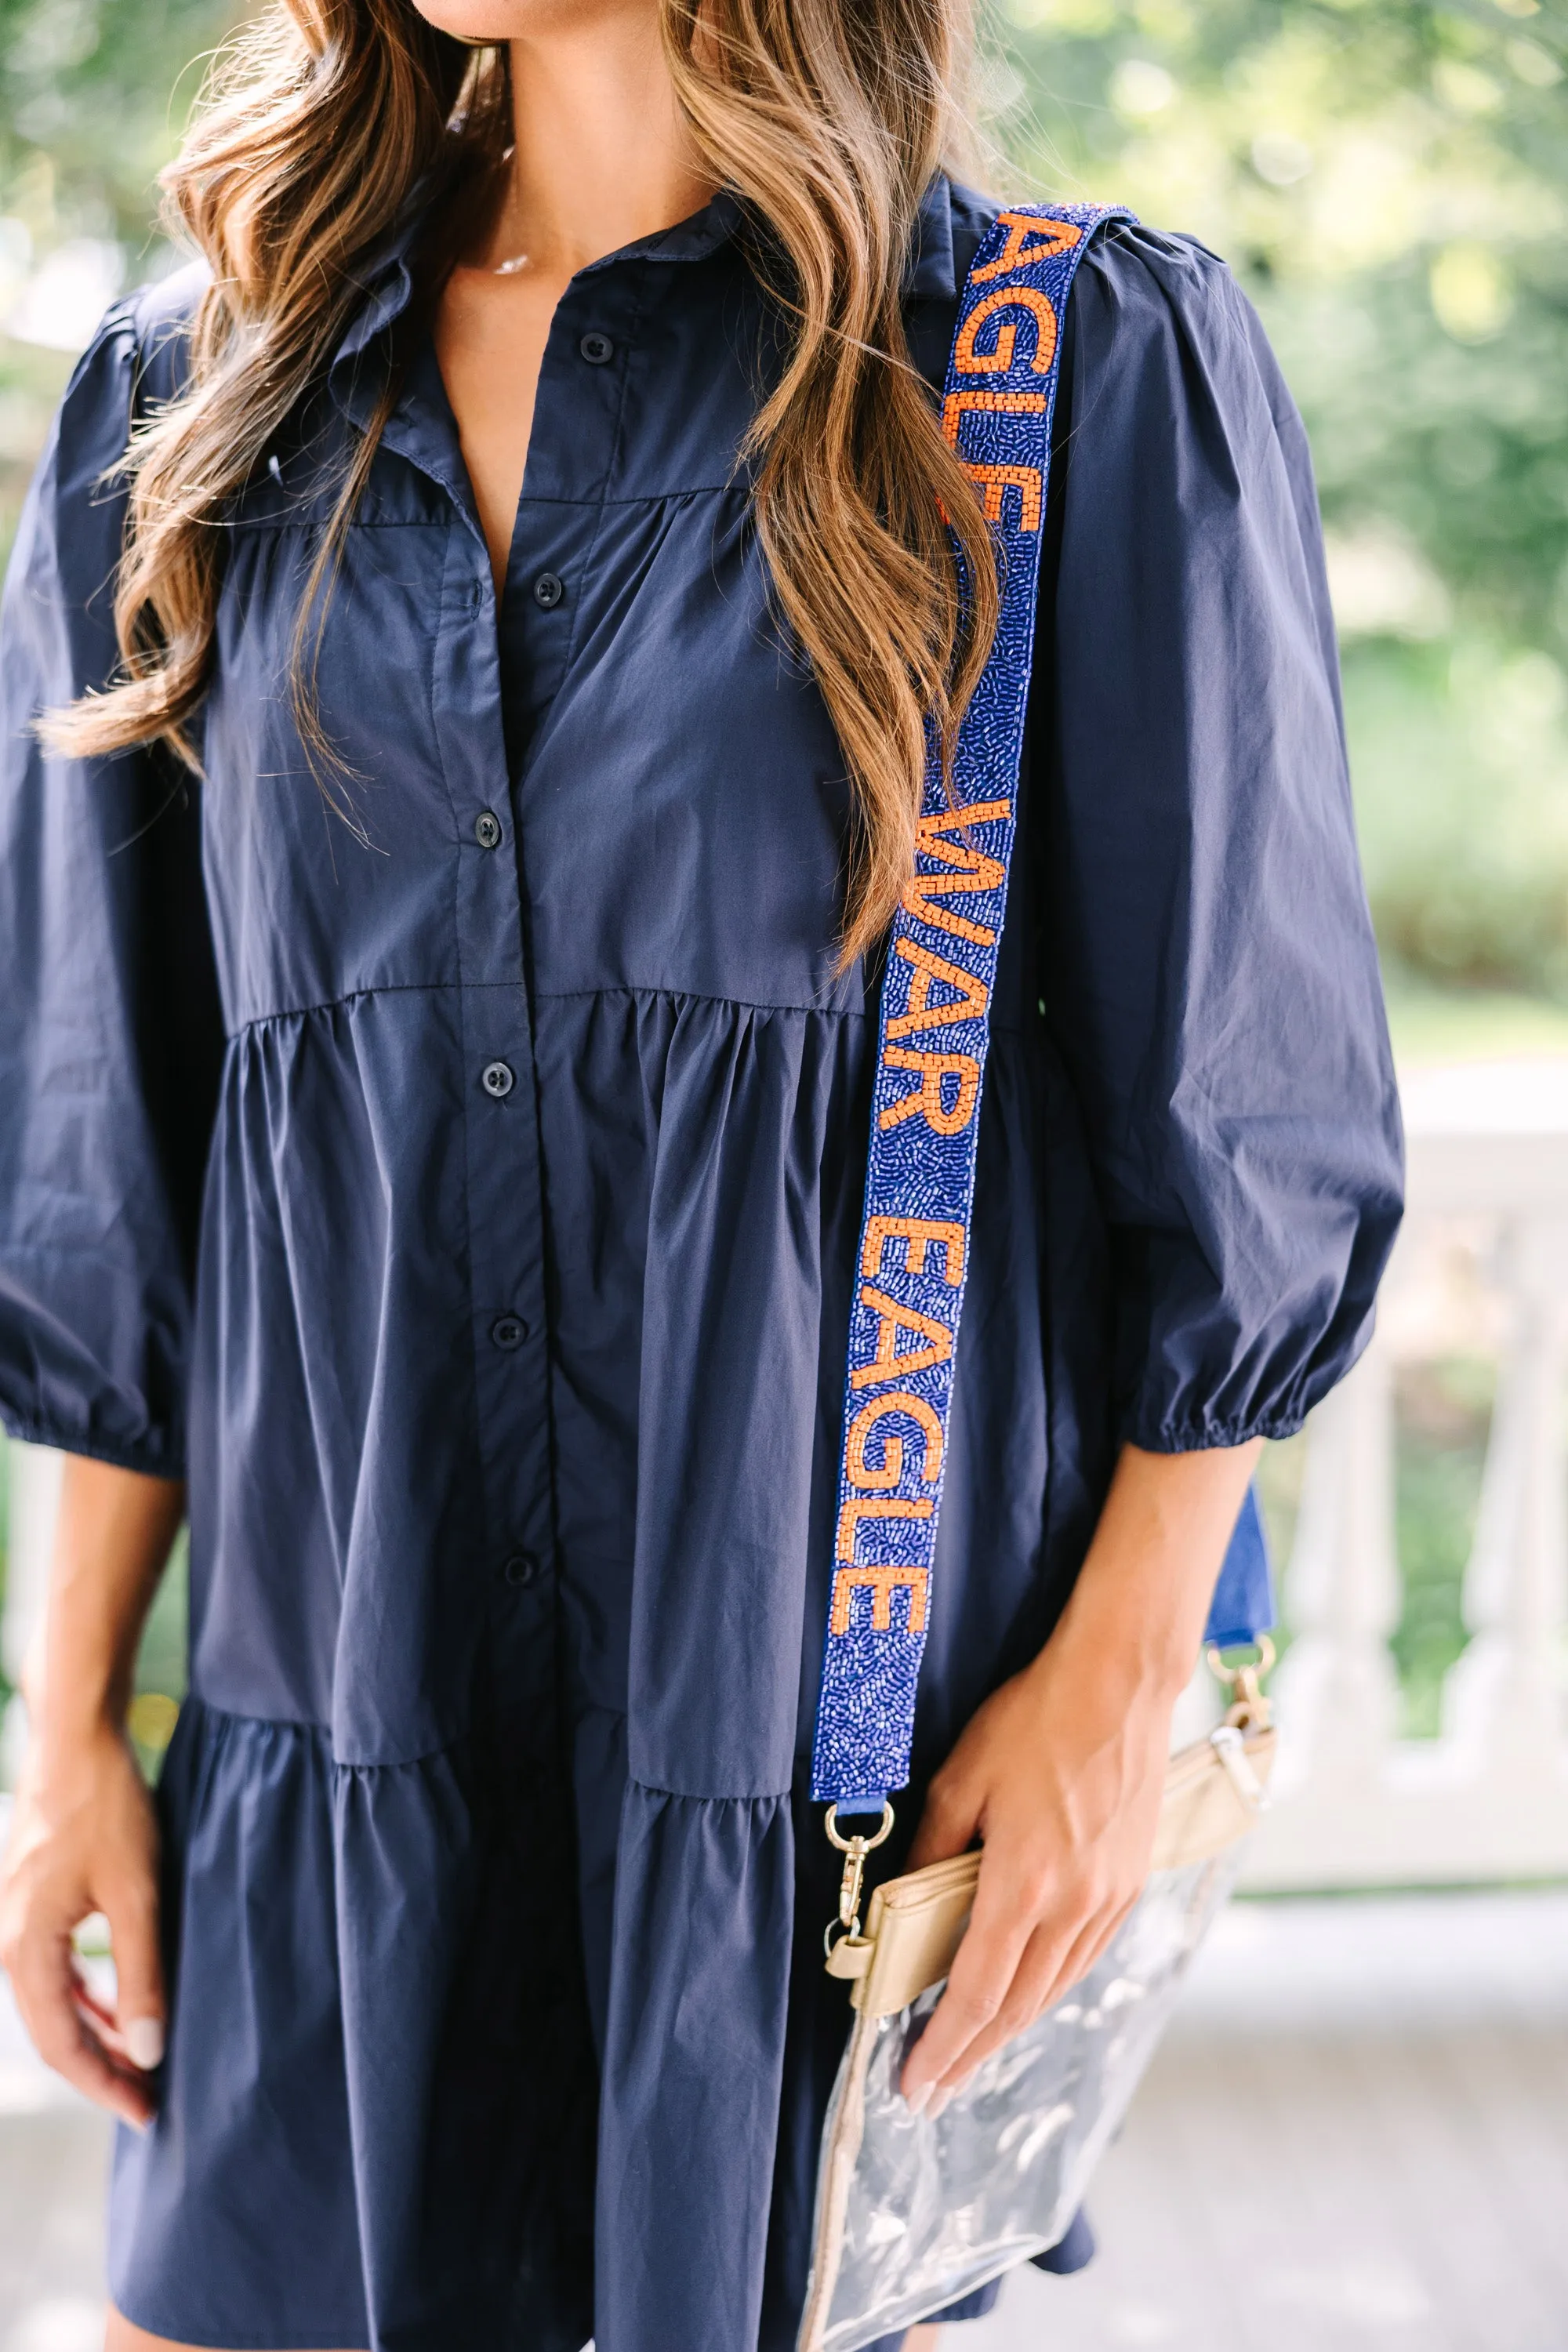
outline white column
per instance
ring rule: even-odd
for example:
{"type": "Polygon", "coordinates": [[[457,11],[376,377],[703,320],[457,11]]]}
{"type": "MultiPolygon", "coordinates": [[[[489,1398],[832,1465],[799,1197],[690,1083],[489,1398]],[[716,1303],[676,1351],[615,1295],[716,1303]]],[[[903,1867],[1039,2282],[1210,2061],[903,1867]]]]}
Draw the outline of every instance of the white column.
{"type": "Polygon", "coordinates": [[[1542,1776],[1561,1772],[1563,1720],[1559,1647],[1568,1612],[1568,1432],[1564,1429],[1565,1374],[1568,1370],[1568,1219],[1528,1214],[1512,1221],[1504,1234],[1498,1269],[1509,1294],[1510,1312],[1464,1597],[1465,1616],[1472,1639],[1445,1686],[1445,1729],[1471,1769],[1515,1784],[1517,1800],[1528,1802],[1542,1776]]]}
{"type": "Polygon", "coordinates": [[[1294,1639],[1273,1683],[1282,1736],[1278,1792],[1283,1800],[1310,1779],[1319,1803],[1352,1796],[1375,1781],[1397,1727],[1397,1680],[1387,1643],[1402,1610],[1394,1517],[1394,1442],[1391,1360],[1386,1346],[1375,1336],[1356,1369],[1313,1413],[1295,1537],[1288,1570],[1287,1606],[1294,1639]]]}
{"type": "MultiPolygon", "coordinates": [[[[8,1441],[8,1531],[5,1605],[0,1619],[0,1656],[8,1681],[15,1686],[44,1606],[64,1456],[56,1450],[8,1441]]],[[[13,1786],[25,1731],[21,1701],[14,1699],[0,1723],[0,1788],[13,1786]]]]}

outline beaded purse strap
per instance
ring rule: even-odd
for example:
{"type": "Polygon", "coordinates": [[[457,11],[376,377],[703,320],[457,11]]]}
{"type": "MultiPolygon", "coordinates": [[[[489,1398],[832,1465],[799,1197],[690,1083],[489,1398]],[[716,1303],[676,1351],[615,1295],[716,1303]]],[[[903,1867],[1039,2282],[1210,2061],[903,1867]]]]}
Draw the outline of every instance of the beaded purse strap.
{"type": "MultiPolygon", "coordinates": [[[[891,1823],[887,1794],[908,1781],[918,1675],[926,1635],[973,1198],[978,1123],[1031,676],[1040,555],[1065,305],[1092,232],[1121,208],[1018,206],[1001,212],[981,245],[964,289],[944,393],[942,431],[978,488],[997,543],[1002,604],[994,646],[958,733],[950,787],[931,746],[918,824],[916,869],[893,921],[882,988],[867,1183],[849,1336],[834,1561],[814,1752],[812,1796],[829,1804],[829,1836],[865,1853],[891,1823]],[[834,1829],[837,1812],[884,1815],[879,1835],[846,1842],[834,1829]]],[[[1209,1638],[1233,1644],[1259,1633],[1271,1618],[1260,1532],[1249,1500],[1210,1613],[1209,1638]]]]}

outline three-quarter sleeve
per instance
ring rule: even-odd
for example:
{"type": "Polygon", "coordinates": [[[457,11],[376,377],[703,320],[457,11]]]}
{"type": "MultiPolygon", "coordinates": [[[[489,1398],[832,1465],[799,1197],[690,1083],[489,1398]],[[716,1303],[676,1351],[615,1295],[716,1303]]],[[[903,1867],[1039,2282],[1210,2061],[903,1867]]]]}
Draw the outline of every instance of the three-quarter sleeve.
{"type": "Polygon", "coordinates": [[[0,616],[0,1414],[13,1434],[153,1474],[182,1471],[196,1223],[223,1038],[203,892],[195,792],[162,755],[137,752],[102,761],[46,755],[33,730],[38,714],[107,683],[116,666],[111,587],[123,532],[124,494],[106,475],[125,450],[140,352],[134,319],[113,311],[73,376],[24,511],[0,616]]]}
{"type": "Polygon", "coordinates": [[[1119,1420],[1122,1435],[1150,1451],[1179,1451],[1289,1433],[1358,1355],[1401,1209],[1402,1147],[1396,1092],[1354,834],[1318,509],[1303,430],[1255,315],[1223,265],[1191,242],[1125,228],[1090,251],[1071,301],[1043,599],[1032,772],[1041,805],[1043,1010],[1079,1103],[1112,1246],[1119,1420]]]}

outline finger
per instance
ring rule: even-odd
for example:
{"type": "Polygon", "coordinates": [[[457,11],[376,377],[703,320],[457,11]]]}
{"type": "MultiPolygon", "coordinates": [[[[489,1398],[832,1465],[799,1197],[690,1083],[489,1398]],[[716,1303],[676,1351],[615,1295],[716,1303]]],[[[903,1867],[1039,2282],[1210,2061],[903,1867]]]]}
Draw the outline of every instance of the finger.
{"type": "Polygon", "coordinates": [[[68,1937],[34,1936],[12,1953],[9,1971],[17,2009],[31,2041],[45,2063],[93,2103],[105,2107],[136,2128],[144,2128],[154,2110],[145,2085],[117,2069],[77,2011],[74,1990],[77,1984],[68,1937]]]}
{"type": "Polygon", "coordinates": [[[1030,1887],[1019,1887],[1015,1872],[1010,1901],[989,1890],[1002,1887],[1004,1872],[993,1867],[988,1885],[987,1864],[983,1863],[973,1914],[952,1965],[946,1988],[903,2070],[902,2095],[913,2105],[958,2066],[968,2046],[993,2022],[1005,2002],[1038,1913],[1030,1887]]]}
{"type": "Polygon", "coordinates": [[[992,2056],[1036,2021],[1048,2004],[1050,1988],[1060,1974],[1065,1941],[1070,1937],[1057,1922],[1047,1922],[1036,1928],[1019,1961],[1005,1998],[994,2017],[977,2033],[936,2084],[931,2105],[933,2114],[992,2056]]]}
{"type": "Polygon", "coordinates": [[[1047,1921],[1037,1928],[1021,1958],[1012,1983],[995,2017],[973,2040],[936,2084],[931,2105],[933,2115],[994,2053],[1024,2032],[1084,1979],[1112,1942],[1137,1899],[1135,1894],[1100,1905],[1080,1927],[1069,1922],[1047,1921]]]}
{"type": "Polygon", "coordinates": [[[939,1777],[930,1788],[906,1868],[911,1872],[963,1853],[972,1845],[979,1831],[979,1800],[960,1783],[939,1777]]]}
{"type": "Polygon", "coordinates": [[[104,1895],[103,1908],[109,1923],[116,1975],[114,2023],[132,2064],[145,2074],[153,2071],[163,2061],[165,2039],[165,2010],[155,1887],[148,1873],[104,1895]]]}
{"type": "Polygon", "coordinates": [[[119,2059],[127,2056],[112,2008],[97,1993],[82,1972],[79,1963],[72,1970],[72,2001],[79,2018],[100,2042],[119,2059]]]}
{"type": "Polygon", "coordinates": [[[1083,1980],[1111,1945],[1139,1898],[1137,1892],[1108,1906],[1089,1924],[1067,1952],[1056,1977],[1047,1991],[1042,2006],[1051,2006],[1083,1980]]]}
{"type": "Polygon", "coordinates": [[[1064,1932],[1054,1923],[1041,1927],[1031,1941],[1001,2010],[990,2026],[978,2036],[937,2086],[930,2106],[934,2116],[991,2056],[1034,2024],[1082,1980],[1116,1933],[1131,1904],[1101,1906],[1079,1933],[1064,1932]]]}
{"type": "Polygon", "coordinates": [[[142,2074],[132,2066],[117,2063],[102,2047],[96,2033],[78,2021],[76,2045],[49,2061],[58,2074],[89,2100],[104,2108],[140,2133],[146,2130],[156,2112],[155,2102],[142,2074]]]}

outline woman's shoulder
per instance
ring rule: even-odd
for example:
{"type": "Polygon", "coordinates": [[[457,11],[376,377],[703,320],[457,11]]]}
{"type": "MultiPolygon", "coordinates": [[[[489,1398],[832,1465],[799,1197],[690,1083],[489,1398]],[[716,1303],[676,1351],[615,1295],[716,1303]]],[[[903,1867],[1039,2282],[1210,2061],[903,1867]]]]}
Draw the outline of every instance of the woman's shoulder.
{"type": "Polygon", "coordinates": [[[60,594],[84,601],[101,586],[104,564],[116,558],[124,477],[116,477],[137,417],[178,395],[191,322],[205,280],[205,268],[185,268],[122,297],[110,307],[77,362],[58,405],[22,515],[8,575],[47,601],[60,594]]]}
{"type": "MultiPolygon", "coordinates": [[[[1305,478],[1306,445],[1300,420],[1258,316],[1226,261],[1194,236],[1153,228],[1127,214],[1108,217],[1088,242],[1075,277],[1063,331],[1062,429],[1094,419],[1100,432],[1124,446],[1127,437],[1229,450],[1224,471],[1243,457],[1272,467],[1281,448],[1289,472],[1305,478]]],[[[951,190],[954,276],[961,289],[981,243],[1006,203],[953,184],[951,190]]]]}
{"type": "MultiPolygon", "coordinates": [[[[1194,236],[1149,226],[1130,213],[1111,211],[1088,242],[1075,282],[1073,308],[1083,309],[1078,295],[1086,283],[1098,285],[1125,352],[1140,341],[1155,342],[1183,331],[1206,339],[1232,339],[1239,327],[1251,338],[1257,318],[1226,261],[1194,236]]],[[[982,242],[1002,213],[1016,204],[1049,211],[1048,196],[1012,197],[979,192],[954,179],[948,182],[955,289],[961,291],[982,242]]]]}
{"type": "Polygon", "coordinates": [[[150,411],[177,396],[182,386],[192,322],[209,276],[205,265],[197,261],[130,292],[111,303],[76,364],[62,400],[59,420],[61,437],[74,446],[108,441],[101,463],[110,466],[122,452],[134,408],[150,411]]]}
{"type": "Polygon", "coordinates": [[[147,396],[155,401],[174,397],[183,379],[191,330],[202,298],[211,279],[206,262],[196,259],[135,291],[120,305],[137,346],[138,362],[147,396]]]}
{"type": "Polygon", "coordinates": [[[85,366],[98,352],[131,351],[147,397],[154,402],[174,396],[180,387],[190,334],[199,303],[211,278],[206,263],[196,259],[121,297],[106,312],[82,362],[85,366]]]}
{"type": "Polygon", "coordinates": [[[1152,229],[1133,219],[1112,221],[1091,241],[1076,279],[1070,322],[1079,381],[1109,371],[1146,383],[1180,410],[1194,405],[1248,406],[1260,397],[1279,422],[1294,412],[1258,314],[1226,261],[1193,236],[1152,229]]]}

